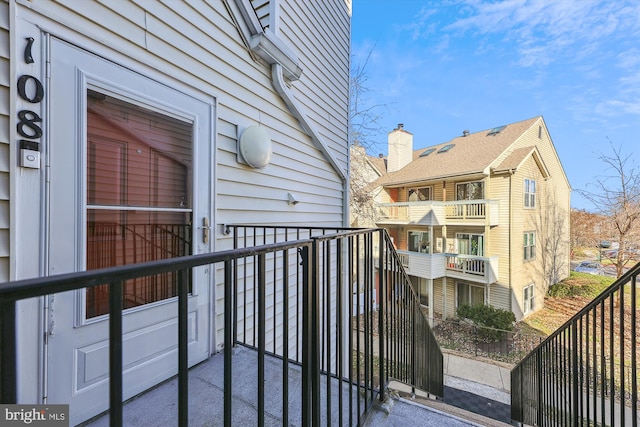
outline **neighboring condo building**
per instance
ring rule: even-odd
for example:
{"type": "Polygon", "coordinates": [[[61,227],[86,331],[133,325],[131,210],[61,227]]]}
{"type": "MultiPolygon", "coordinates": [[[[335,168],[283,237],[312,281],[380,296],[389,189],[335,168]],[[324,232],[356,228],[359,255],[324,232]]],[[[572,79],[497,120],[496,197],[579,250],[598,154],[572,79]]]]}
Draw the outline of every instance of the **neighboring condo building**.
{"type": "Polygon", "coordinates": [[[543,118],[538,117],[474,133],[467,132],[445,143],[413,150],[413,136],[400,125],[388,135],[389,152],[386,158],[370,157],[367,165],[381,176],[371,184],[378,210],[377,225],[387,229],[394,241],[406,270],[429,313],[430,321],[436,316],[445,318],[455,316],[457,307],[462,304],[485,304],[512,311],[519,320],[542,307],[544,295],[550,285],[568,276],[570,268],[569,227],[571,189],[543,118]]]}

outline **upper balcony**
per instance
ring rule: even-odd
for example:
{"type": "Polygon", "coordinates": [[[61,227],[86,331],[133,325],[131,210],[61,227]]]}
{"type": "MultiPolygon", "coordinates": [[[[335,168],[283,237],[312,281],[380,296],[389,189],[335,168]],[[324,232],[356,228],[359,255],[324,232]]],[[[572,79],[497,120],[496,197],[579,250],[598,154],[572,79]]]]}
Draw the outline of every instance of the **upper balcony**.
{"type": "Polygon", "coordinates": [[[427,254],[410,251],[405,251],[397,250],[402,264],[409,275],[431,279],[439,278],[444,276],[453,278],[462,279],[473,282],[486,284],[490,284],[498,281],[499,261],[499,256],[485,257],[470,255],[444,253],[427,254]]]}
{"type": "Polygon", "coordinates": [[[464,200],[462,201],[449,201],[445,202],[439,201],[384,203],[377,204],[379,215],[377,223],[381,225],[386,224],[411,224],[431,226],[456,225],[485,226],[497,226],[500,219],[498,200],[464,200]]]}

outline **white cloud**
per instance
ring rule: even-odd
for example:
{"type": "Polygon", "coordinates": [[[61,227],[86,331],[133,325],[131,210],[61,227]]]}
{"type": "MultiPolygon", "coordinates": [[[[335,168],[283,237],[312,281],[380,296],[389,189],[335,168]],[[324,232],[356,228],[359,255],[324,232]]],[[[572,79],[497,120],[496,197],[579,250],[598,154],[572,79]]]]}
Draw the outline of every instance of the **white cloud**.
{"type": "Polygon", "coordinates": [[[555,57],[572,55],[576,58],[587,58],[599,50],[603,39],[618,39],[637,38],[640,28],[640,2],[631,1],[627,6],[622,2],[612,2],[589,0],[572,1],[544,0],[508,0],[494,3],[475,0],[464,0],[460,3],[465,16],[444,28],[463,34],[467,32],[489,35],[502,35],[506,40],[516,41],[519,46],[520,65],[526,67],[537,65],[545,66],[554,61],[555,57]]]}

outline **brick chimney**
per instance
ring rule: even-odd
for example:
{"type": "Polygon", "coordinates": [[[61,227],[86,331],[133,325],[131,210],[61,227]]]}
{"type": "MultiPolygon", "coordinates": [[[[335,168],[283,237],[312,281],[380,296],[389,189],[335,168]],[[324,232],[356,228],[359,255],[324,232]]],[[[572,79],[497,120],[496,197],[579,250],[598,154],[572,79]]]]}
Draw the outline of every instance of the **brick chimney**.
{"type": "Polygon", "coordinates": [[[413,155],[413,135],[402,128],[404,124],[400,123],[398,127],[388,134],[388,149],[387,172],[394,172],[403,168],[412,161],[413,155]]]}

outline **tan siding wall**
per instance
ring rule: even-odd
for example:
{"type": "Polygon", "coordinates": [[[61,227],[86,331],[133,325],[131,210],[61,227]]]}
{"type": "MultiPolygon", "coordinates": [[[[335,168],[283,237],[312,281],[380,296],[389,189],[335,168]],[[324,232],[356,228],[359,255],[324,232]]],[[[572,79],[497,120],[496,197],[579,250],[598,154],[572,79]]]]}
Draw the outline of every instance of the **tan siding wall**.
{"type": "Polygon", "coordinates": [[[438,278],[433,280],[433,288],[434,294],[432,300],[434,313],[443,314],[443,278],[438,278]]]}
{"type": "Polygon", "coordinates": [[[543,178],[540,168],[533,158],[529,158],[514,176],[514,226],[512,243],[514,252],[513,263],[513,280],[512,280],[514,311],[518,319],[522,316],[523,296],[523,287],[531,283],[535,283],[536,309],[541,307],[546,291],[544,273],[542,262],[541,242],[545,233],[558,232],[542,226],[543,216],[561,212],[566,213],[562,230],[564,239],[567,243],[557,258],[563,261],[564,267],[560,279],[569,275],[569,229],[570,189],[562,166],[542,120],[539,120],[513,144],[513,148],[536,146],[550,175],[548,179],[543,178]],[[537,240],[536,245],[536,260],[527,263],[523,262],[522,250],[523,246],[523,235],[524,231],[535,231],[537,240]],[[536,198],[536,210],[524,209],[524,195],[523,190],[525,178],[536,178],[537,191],[536,198]],[[540,125],[542,128],[541,138],[538,137],[540,125]]]}
{"type": "Polygon", "coordinates": [[[10,118],[10,86],[11,82],[10,73],[10,35],[9,2],[2,0],[0,4],[0,282],[8,281],[10,277],[10,180],[10,142],[9,138],[10,118]]]}
{"type": "MultiPolygon", "coordinates": [[[[511,175],[504,175],[494,176],[490,179],[491,183],[491,193],[488,198],[494,200],[498,200],[500,215],[500,224],[490,229],[488,241],[488,249],[490,256],[499,256],[499,278],[498,282],[500,286],[509,289],[510,277],[509,263],[510,253],[510,249],[509,240],[511,235],[510,230],[510,188],[512,180],[511,175]]],[[[492,305],[502,308],[508,308],[510,297],[508,293],[503,292],[499,294],[490,296],[492,305]]]]}
{"type": "Polygon", "coordinates": [[[510,310],[510,306],[511,292],[508,286],[502,283],[505,283],[501,281],[494,284],[490,285],[489,297],[490,303],[493,307],[506,310],[510,310]]]}

